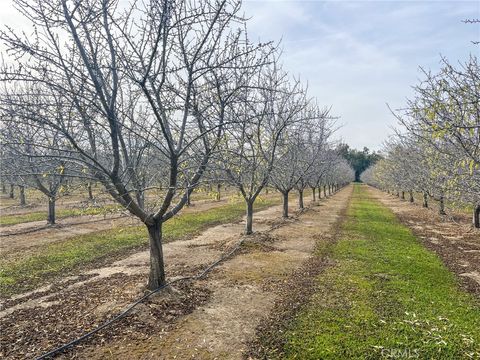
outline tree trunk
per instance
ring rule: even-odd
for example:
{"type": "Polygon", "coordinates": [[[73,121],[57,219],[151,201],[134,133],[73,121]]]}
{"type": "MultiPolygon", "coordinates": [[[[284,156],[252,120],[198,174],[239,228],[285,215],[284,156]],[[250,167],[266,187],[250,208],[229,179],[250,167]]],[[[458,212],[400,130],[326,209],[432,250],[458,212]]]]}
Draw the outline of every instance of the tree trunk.
{"type": "Polygon", "coordinates": [[[138,206],[143,209],[145,204],[145,198],[144,191],[142,190],[137,190],[136,193],[136,197],[138,206]]]}
{"type": "Polygon", "coordinates": [[[479,204],[474,208],[473,217],[473,224],[475,228],[480,228],[480,204],[479,204]]]}
{"type": "Polygon", "coordinates": [[[410,203],[413,203],[414,201],[413,193],[411,190],[409,193],[409,199],[410,203]]]}
{"type": "Polygon", "coordinates": [[[221,197],[221,192],[220,194],[221,189],[221,185],[219,182],[217,185],[216,200],[216,201],[220,201],[221,197]]]}
{"type": "Polygon", "coordinates": [[[424,208],[428,208],[428,202],[427,193],[424,192],[423,195],[423,206],[424,208]]]}
{"type": "Polygon", "coordinates": [[[303,190],[298,190],[298,192],[299,200],[298,198],[299,204],[299,209],[304,209],[303,192],[303,190]]]}
{"type": "Polygon", "coordinates": [[[3,194],[6,194],[6,186],[4,182],[2,182],[1,186],[1,190],[3,194]]]}
{"type": "Polygon", "coordinates": [[[318,189],[318,198],[320,201],[321,197],[321,186],[319,186],[318,189]]]}
{"type": "Polygon", "coordinates": [[[405,193],[403,190],[401,193],[401,199],[404,200],[405,200],[405,193]]]}
{"type": "Polygon", "coordinates": [[[439,214],[442,215],[446,215],[444,201],[444,197],[442,196],[440,196],[439,203],[439,214]]]}
{"type": "Polygon", "coordinates": [[[325,184],[324,186],[324,190],[323,188],[324,192],[324,197],[326,198],[327,197],[326,186],[325,184]]]}
{"type": "Polygon", "coordinates": [[[55,201],[56,201],[55,197],[51,196],[48,200],[48,215],[47,222],[52,225],[55,224],[56,217],[55,214],[55,201]]]}
{"type": "Polygon", "coordinates": [[[330,197],[331,193],[331,186],[332,185],[328,184],[328,194],[330,197]]]}
{"type": "Polygon", "coordinates": [[[148,284],[148,289],[153,291],[160,287],[165,285],[165,272],[163,255],[162,242],[162,222],[158,220],[152,225],[147,225],[147,229],[149,234],[150,254],[150,270],[148,284]]]}
{"type": "Polygon", "coordinates": [[[316,188],[314,187],[310,188],[312,189],[312,199],[314,203],[316,200],[316,188]]]}
{"type": "Polygon", "coordinates": [[[190,193],[187,189],[187,194],[186,192],[187,197],[186,206],[190,206],[191,204],[190,193]]]}
{"type": "Polygon", "coordinates": [[[247,211],[246,215],[247,215],[246,223],[246,227],[245,234],[248,235],[252,234],[253,232],[253,201],[249,200],[251,201],[247,201],[247,206],[246,211],[247,211]]]}
{"type": "Polygon", "coordinates": [[[10,187],[9,198],[13,199],[14,197],[14,184],[10,184],[10,187]]]}
{"type": "Polygon", "coordinates": [[[265,194],[268,195],[269,194],[269,190],[268,186],[266,187],[265,188],[265,194]]]}
{"type": "Polygon", "coordinates": [[[288,200],[289,192],[287,191],[288,192],[283,192],[283,218],[288,218],[288,200]]]}
{"type": "Polygon", "coordinates": [[[25,187],[22,185],[20,185],[19,188],[19,194],[20,204],[21,206],[25,206],[26,205],[25,192],[25,187]]]}
{"type": "Polygon", "coordinates": [[[89,200],[93,200],[94,199],[93,196],[92,187],[91,182],[88,182],[87,184],[88,196],[89,200]]]}

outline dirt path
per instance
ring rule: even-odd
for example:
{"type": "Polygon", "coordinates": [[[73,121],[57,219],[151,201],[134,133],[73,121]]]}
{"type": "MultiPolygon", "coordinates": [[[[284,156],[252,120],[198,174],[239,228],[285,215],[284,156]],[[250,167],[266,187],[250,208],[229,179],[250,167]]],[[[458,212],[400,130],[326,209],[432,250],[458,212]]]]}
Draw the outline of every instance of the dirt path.
{"type": "MultiPolygon", "coordinates": [[[[273,306],[276,295],[269,288],[272,283],[282,282],[310,256],[319,237],[328,231],[340,212],[346,205],[351,193],[351,188],[343,190],[321,206],[313,207],[299,217],[297,221],[290,221],[285,225],[258,235],[262,246],[237,256],[221,265],[203,284],[211,294],[210,300],[187,316],[182,317],[171,331],[165,332],[160,338],[156,337],[125,347],[124,341],[114,342],[103,347],[86,350],[79,358],[144,359],[186,359],[190,358],[213,359],[241,359],[247,343],[251,339],[260,320],[273,306]]],[[[276,225],[274,221],[280,214],[280,206],[261,213],[257,217],[257,231],[268,230],[268,226],[276,225]]],[[[209,237],[210,242],[220,238],[227,242],[238,241],[241,228],[229,228],[227,239],[223,230],[220,237],[209,237]]],[[[219,255],[206,248],[199,258],[214,258],[219,255]]],[[[197,255],[189,260],[194,260],[195,265],[198,260],[197,255]]]]}
{"type": "MultiPolygon", "coordinates": [[[[91,215],[70,217],[58,220],[55,226],[46,226],[44,221],[30,222],[8,226],[0,227],[0,249],[3,259],[21,257],[33,253],[37,247],[66,240],[75,236],[82,235],[115,228],[120,226],[137,225],[141,224],[139,220],[124,213],[119,213],[114,215],[91,215]]],[[[221,201],[205,201],[194,204],[194,206],[184,209],[181,213],[192,213],[204,211],[224,205],[228,202],[226,199],[221,201]]]]}
{"type": "Polygon", "coordinates": [[[412,204],[382,192],[373,188],[369,188],[371,194],[394,212],[404,224],[408,226],[418,238],[422,239],[425,246],[438,254],[449,269],[458,275],[463,285],[470,291],[480,297],[480,231],[476,230],[471,227],[471,219],[465,215],[459,215],[455,216],[455,221],[448,217],[438,215],[436,211],[423,208],[417,204],[412,204]]]}
{"type": "MultiPolygon", "coordinates": [[[[206,279],[176,286],[173,295],[158,296],[139,306],[133,313],[109,330],[76,348],[65,356],[85,359],[192,358],[241,358],[247,342],[252,336],[260,318],[272,308],[276,296],[270,285],[284,280],[309,257],[319,236],[328,232],[353,191],[348,187],[304,213],[296,220],[280,221],[281,206],[275,206],[254,215],[256,235],[248,237],[240,253],[216,268],[206,279]]],[[[7,331],[3,334],[0,355],[9,358],[22,358],[39,354],[55,345],[70,340],[115,314],[142,293],[149,260],[147,251],[142,251],[105,267],[93,270],[33,292],[15,297],[4,303],[0,319],[7,331]]],[[[196,274],[234,246],[242,238],[243,222],[210,228],[194,239],[169,243],[164,246],[167,273],[171,278],[196,274]]]]}

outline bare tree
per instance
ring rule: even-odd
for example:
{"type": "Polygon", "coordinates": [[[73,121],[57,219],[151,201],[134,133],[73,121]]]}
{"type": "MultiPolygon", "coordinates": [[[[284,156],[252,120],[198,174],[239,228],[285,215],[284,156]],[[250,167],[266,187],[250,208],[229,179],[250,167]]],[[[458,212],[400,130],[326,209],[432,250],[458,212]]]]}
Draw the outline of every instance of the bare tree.
{"type": "Polygon", "coordinates": [[[84,0],[72,2],[66,0],[42,1],[15,0],[16,7],[32,22],[37,30],[33,37],[19,36],[16,30],[1,31],[0,38],[9,48],[8,52],[18,65],[5,68],[2,72],[3,81],[38,83],[45,99],[45,116],[39,117],[28,103],[17,104],[27,118],[38,126],[58,133],[58,137],[69,143],[72,155],[64,157],[88,170],[88,176],[101,183],[112,197],[147,226],[150,245],[150,272],[148,288],[154,290],[165,283],[162,243],[162,224],[177,214],[187,202],[188,197],[203,175],[208,162],[220,143],[228,118],[228,106],[237,90],[228,83],[233,73],[243,70],[231,66],[244,49],[238,45],[241,38],[243,22],[238,15],[240,3],[227,0],[213,3],[205,0],[174,2],[170,0],[137,2],[122,9],[116,1],[106,0],[95,2],[84,0]],[[144,203],[143,194],[156,177],[153,173],[160,173],[168,178],[163,196],[150,206],[144,203]],[[56,111],[61,103],[63,111],[56,111]]]}
{"type": "MultiPolygon", "coordinates": [[[[278,156],[277,152],[283,136],[288,128],[295,125],[301,119],[299,115],[306,106],[305,91],[301,87],[299,82],[291,80],[286,72],[281,69],[277,62],[276,54],[270,51],[271,60],[263,64],[259,72],[249,74],[248,83],[235,106],[234,116],[237,120],[236,125],[228,131],[225,146],[225,154],[223,158],[223,167],[227,179],[239,190],[245,201],[247,219],[245,233],[250,235],[253,230],[253,206],[262,189],[267,185],[276,160],[278,156]]],[[[246,61],[252,62],[251,58],[246,61]]]]}

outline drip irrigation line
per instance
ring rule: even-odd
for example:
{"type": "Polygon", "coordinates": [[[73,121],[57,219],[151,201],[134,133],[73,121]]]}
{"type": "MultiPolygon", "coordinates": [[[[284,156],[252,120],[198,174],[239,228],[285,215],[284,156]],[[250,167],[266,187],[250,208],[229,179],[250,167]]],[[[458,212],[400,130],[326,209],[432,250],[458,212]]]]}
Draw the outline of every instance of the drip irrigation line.
{"type": "Polygon", "coordinates": [[[125,317],[132,309],[154,294],[171,285],[180,282],[190,280],[199,280],[206,276],[210,271],[232,255],[238,250],[246,238],[242,238],[235,246],[232,250],[227,253],[211,264],[199,274],[193,276],[189,276],[176,279],[169,282],[145,295],[141,297],[130,305],[117,315],[94,329],[75,339],[48,352],[35,359],[38,360],[42,360],[51,358],[56,355],[63,352],[68,349],[89,338],[98,332],[106,328],[125,317]]]}

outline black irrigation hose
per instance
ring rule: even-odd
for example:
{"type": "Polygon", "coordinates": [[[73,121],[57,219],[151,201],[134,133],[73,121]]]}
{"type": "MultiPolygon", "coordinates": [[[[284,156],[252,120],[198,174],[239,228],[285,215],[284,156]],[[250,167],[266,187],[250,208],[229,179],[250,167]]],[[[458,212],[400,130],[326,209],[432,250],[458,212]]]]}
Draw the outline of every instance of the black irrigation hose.
{"type": "Polygon", "coordinates": [[[202,278],[215,267],[223,261],[230,257],[235,252],[238,250],[244,241],[243,237],[232,250],[210,265],[198,275],[179,278],[171,281],[147,294],[143,296],[133,303],[128,306],[127,308],[117,315],[91,331],[73,340],[68,343],[54,349],[36,358],[36,360],[41,360],[53,357],[53,356],[65,351],[67,349],[72,347],[95,334],[105,328],[109,327],[110,325],[126,316],[131,310],[146,299],[168,286],[181,281],[192,280],[197,280],[202,278]]]}

